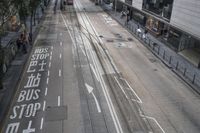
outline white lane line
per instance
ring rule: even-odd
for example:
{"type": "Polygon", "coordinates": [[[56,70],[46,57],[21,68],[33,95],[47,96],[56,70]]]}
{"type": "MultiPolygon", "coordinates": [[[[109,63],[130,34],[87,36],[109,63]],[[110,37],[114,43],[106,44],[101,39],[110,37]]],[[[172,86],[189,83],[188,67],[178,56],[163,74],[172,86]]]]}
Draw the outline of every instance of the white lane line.
{"type": "Polygon", "coordinates": [[[50,54],[51,54],[52,57],[52,50],[50,54]]]}
{"type": "Polygon", "coordinates": [[[60,42],[60,46],[62,46],[62,42],[60,42]]]}
{"type": "Polygon", "coordinates": [[[145,118],[153,120],[158,126],[163,133],[165,133],[164,129],[163,129],[156,119],[152,117],[142,115],[141,113],[140,116],[145,118]]]}
{"type": "Polygon", "coordinates": [[[43,111],[45,111],[46,105],[46,101],[44,101],[43,104],[43,111]]]}
{"type": "Polygon", "coordinates": [[[127,99],[129,99],[123,88],[115,76],[114,78],[116,81],[118,85],[127,99]]]}
{"type": "Polygon", "coordinates": [[[51,66],[51,62],[49,62],[49,69],[51,66]]]}
{"type": "Polygon", "coordinates": [[[85,57],[86,55],[86,54],[81,46],[80,45],[81,50],[84,55],[85,57]]]}
{"type": "Polygon", "coordinates": [[[49,80],[49,76],[46,81],[46,82],[48,86],[49,80]]]}
{"type": "Polygon", "coordinates": [[[50,57],[50,60],[52,60],[52,54],[50,57]]]}
{"type": "Polygon", "coordinates": [[[96,77],[96,78],[99,82],[99,78],[92,64],[90,64],[90,66],[93,72],[96,77]]]}
{"type": "Polygon", "coordinates": [[[59,77],[61,77],[61,70],[59,68],[59,77]]]}
{"type": "Polygon", "coordinates": [[[43,124],[44,118],[43,117],[41,118],[40,129],[43,129],[43,124]]]}
{"type": "Polygon", "coordinates": [[[51,48],[53,51],[53,46],[51,48]]]}
{"type": "Polygon", "coordinates": [[[60,96],[58,96],[58,106],[60,106],[60,96]]]}
{"type": "Polygon", "coordinates": [[[47,75],[50,76],[50,72],[49,69],[47,75]]]}
{"type": "Polygon", "coordinates": [[[62,58],[62,54],[60,54],[59,58],[60,56],[60,60],[62,58]]]}
{"type": "MultiPolygon", "coordinates": [[[[112,119],[114,123],[117,133],[123,133],[123,131],[121,125],[119,121],[119,119],[117,115],[116,111],[111,99],[110,95],[108,91],[108,89],[102,76],[100,73],[101,71],[99,70],[101,70],[98,66],[98,62],[96,65],[95,63],[97,70],[98,68],[98,73],[100,76],[99,75],[100,79],[100,82],[105,98],[108,105],[109,110],[112,117],[112,119]]],[[[61,15],[65,26],[68,30],[69,31],[69,29],[65,20],[62,14],[61,12],[61,15]]],[[[71,38],[72,38],[73,44],[74,46],[75,44],[75,43],[72,36],[70,32],[69,33],[71,38]]],[[[98,60],[94,57],[96,59],[93,59],[93,61],[96,60],[94,61],[98,60]]]]}
{"type": "MultiPolygon", "coordinates": [[[[137,102],[142,103],[142,101],[135,91],[134,90],[127,81],[128,80],[123,79],[126,83],[130,89],[132,91],[139,101],[137,102]]],[[[133,100],[133,99],[132,98],[132,100],[133,100]]]]}
{"type": "Polygon", "coordinates": [[[46,96],[48,92],[48,88],[46,86],[45,92],[45,96],[46,96]]]}

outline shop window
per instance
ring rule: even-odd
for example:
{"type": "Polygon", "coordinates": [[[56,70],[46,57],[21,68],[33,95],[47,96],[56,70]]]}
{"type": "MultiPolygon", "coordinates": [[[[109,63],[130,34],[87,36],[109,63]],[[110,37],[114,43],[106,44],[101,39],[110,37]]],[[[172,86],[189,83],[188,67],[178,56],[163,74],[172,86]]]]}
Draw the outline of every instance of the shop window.
{"type": "Polygon", "coordinates": [[[163,23],[151,17],[150,16],[147,20],[146,24],[146,28],[153,32],[153,34],[157,35],[156,36],[161,34],[162,28],[163,30],[163,26],[164,24],[163,23]]]}
{"type": "Polygon", "coordinates": [[[173,0],[143,0],[143,9],[147,10],[148,11],[152,12],[160,16],[161,17],[168,19],[170,19],[171,15],[172,9],[173,0]]]}

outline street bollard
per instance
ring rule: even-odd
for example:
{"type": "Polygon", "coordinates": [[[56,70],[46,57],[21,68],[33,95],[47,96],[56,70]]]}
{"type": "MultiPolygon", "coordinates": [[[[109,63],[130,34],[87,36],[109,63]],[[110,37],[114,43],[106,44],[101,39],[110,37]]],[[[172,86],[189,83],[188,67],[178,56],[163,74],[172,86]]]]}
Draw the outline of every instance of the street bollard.
{"type": "Polygon", "coordinates": [[[172,56],[170,56],[169,63],[170,64],[171,64],[172,56]]]}

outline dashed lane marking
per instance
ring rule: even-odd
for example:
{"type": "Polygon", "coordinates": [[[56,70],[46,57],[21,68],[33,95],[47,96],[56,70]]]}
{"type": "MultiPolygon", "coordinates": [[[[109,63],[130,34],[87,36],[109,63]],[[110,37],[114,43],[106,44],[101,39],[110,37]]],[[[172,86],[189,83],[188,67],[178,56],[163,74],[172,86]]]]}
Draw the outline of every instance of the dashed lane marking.
{"type": "Polygon", "coordinates": [[[44,118],[43,117],[41,118],[40,129],[43,129],[43,124],[44,118]]]}
{"type": "Polygon", "coordinates": [[[49,83],[49,79],[48,77],[46,83],[48,84],[49,83]]]}
{"type": "Polygon", "coordinates": [[[50,72],[49,69],[47,75],[50,76],[50,72]]]}
{"type": "Polygon", "coordinates": [[[49,69],[51,66],[51,62],[49,62],[49,69]]]}
{"type": "Polygon", "coordinates": [[[60,96],[58,96],[58,106],[60,106],[60,96]]]}
{"type": "Polygon", "coordinates": [[[46,96],[48,92],[48,88],[46,86],[45,92],[45,96],[46,96]]]}
{"type": "Polygon", "coordinates": [[[45,111],[46,105],[46,101],[44,101],[43,104],[43,111],[45,111]]]}
{"type": "Polygon", "coordinates": [[[61,70],[59,70],[59,77],[61,77],[61,70]]]}

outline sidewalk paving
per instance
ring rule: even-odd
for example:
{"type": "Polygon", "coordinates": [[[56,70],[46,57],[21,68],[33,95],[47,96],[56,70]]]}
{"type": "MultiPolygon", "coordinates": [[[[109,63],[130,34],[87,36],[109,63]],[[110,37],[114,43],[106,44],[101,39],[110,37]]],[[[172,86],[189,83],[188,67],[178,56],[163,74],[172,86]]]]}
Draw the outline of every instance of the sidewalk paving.
{"type": "Polygon", "coordinates": [[[122,18],[121,17],[121,13],[119,12],[115,12],[110,5],[102,3],[102,8],[113,18],[119,23],[123,26],[132,34],[143,44],[150,50],[152,51],[152,53],[160,59],[180,77],[190,86],[197,92],[200,94],[200,70],[190,62],[181,55],[178,53],[177,53],[171,49],[162,42],[157,38],[148,33],[147,36],[146,40],[144,40],[142,39],[142,35],[144,32],[144,26],[143,28],[140,24],[139,26],[142,32],[141,35],[138,35],[136,31],[138,27],[138,23],[133,20],[130,20],[127,25],[126,22],[126,17],[122,18]],[[178,64],[178,69],[177,67],[178,64]],[[156,43],[156,47],[155,45],[156,43]]]}
{"type": "MultiPolygon", "coordinates": [[[[31,52],[31,50],[33,46],[29,44],[25,46],[27,46],[27,54],[24,54],[22,50],[18,50],[16,55],[12,61],[7,71],[4,75],[3,80],[3,84],[5,88],[4,90],[0,90],[0,128],[1,130],[2,123],[8,110],[13,98],[15,93],[17,90],[19,82],[23,75],[23,71],[25,68],[26,63],[31,52]]],[[[33,26],[33,42],[32,42],[34,45],[34,41],[39,31],[41,22],[40,23],[33,26]]],[[[44,17],[43,16],[42,12],[39,12],[39,18],[36,18],[40,21],[44,20],[40,18],[44,17]]],[[[30,17],[29,17],[26,22],[27,27],[29,28],[30,24],[30,17]]],[[[20,33],[16,32],[17,33],[12,33],[12,36],[19,36],[20,33]]],[[[3,40],[6,40],[8,44],[9,42],[12,38],[12,37],[7,38],[3,40]]],[[[2,44],[5,45],[7,44],[2,44]]]]}

